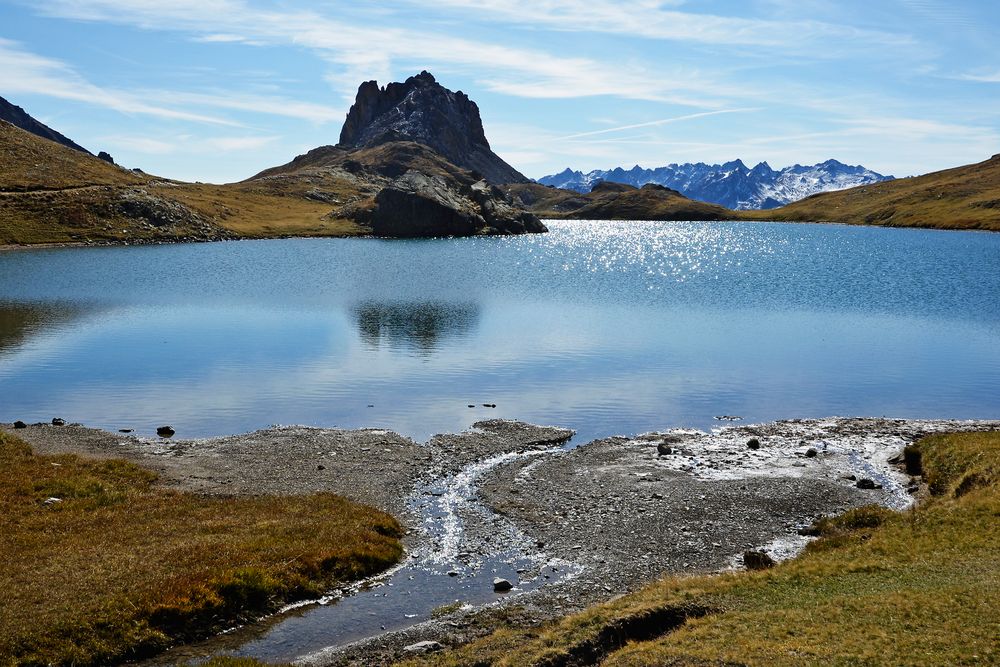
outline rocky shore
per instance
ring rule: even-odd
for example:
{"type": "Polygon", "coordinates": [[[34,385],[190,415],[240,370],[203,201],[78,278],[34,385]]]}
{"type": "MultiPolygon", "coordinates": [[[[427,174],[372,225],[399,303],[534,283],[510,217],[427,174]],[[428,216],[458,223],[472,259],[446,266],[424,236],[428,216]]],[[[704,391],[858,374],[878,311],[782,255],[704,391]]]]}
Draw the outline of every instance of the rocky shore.
{"type": "MultiPolygon", "coordinates": [[[[571,430],[495,420],[477,423],[466,433],[439,435],[424,444],[382,429],[345,430],[285,427],[205,440],[144,439],[76,426],[33,425],[16,431],[40,453],[69,452],[132,459],[157,471],[165,485],[204,493],[247,494],[332,491],[395,513],[407,527],[408,561],[388,579],[376,581],[352,603],[367,609],[364,596],[377,597],[379,588],[413,586],[412,595],[445,598],[454,588],[456,605],[392,619],[396,606],[373,606],[372,633],[360,626],[350,641],[323,642],[322,632],[303,646],[278,650],[263,629],[248,628],[225,641],[196,646],[169,660],[221,650],[312,664],[378,664],[420,650],[467,641],[505,622],[534,623],[634,589],[665,573],[709,572],[742,567],[745,551],[762,552],[777,561],[795,554],[805,543],[814,519],[872,502],[903,509],[923,492],[919,479],[906,474],[901,454],[905,445],[932,432],[1000,429],[999,421],[946,421],[832,418],[722,427],[710,433],[675,430],[573,444],[571,430]],[[512,592],[493,591],[489,585],[497,574],[511,582],[512,592]]],[[[307,622],[311,612],[305,607],[288,620],[270,619],[268,629],[307,622]]]]}

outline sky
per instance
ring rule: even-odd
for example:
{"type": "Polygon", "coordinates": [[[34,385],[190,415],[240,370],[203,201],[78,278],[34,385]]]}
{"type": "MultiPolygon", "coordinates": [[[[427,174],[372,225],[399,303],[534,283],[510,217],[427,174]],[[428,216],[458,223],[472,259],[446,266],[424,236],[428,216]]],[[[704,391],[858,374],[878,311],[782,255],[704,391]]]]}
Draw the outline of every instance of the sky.
{"type": "Polygon", "coordinates": [[[428,69],[447,88],[464,91],[478,103],[493,150],[534,179],[569,167],[584,170],[691,162],[766,161],[774,168],[834,159],[902,177],[984,160],[1000,151],[1000,6],[996,0],[631,0],[462,0],[359,2],[284,0],[0,0],[0,95],[92,151],[107,150],[121,164],[175,179],[211,182],[238,181],[320,145],[334,144],[360,82],[375,79],[382,85],[428,69]]]}

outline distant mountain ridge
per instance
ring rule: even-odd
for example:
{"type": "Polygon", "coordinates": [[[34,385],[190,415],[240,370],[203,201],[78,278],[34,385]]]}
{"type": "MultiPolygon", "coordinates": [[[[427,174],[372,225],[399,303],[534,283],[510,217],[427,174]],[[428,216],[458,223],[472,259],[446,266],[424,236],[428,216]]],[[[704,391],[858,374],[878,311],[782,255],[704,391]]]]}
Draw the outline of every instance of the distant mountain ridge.
{"type": "Polygon", "coordinates": [[[673,164],[651,169],[636,166],[628,170],[619,167],[611,170],[596,170],[585,173],[567,168],[563,172],[538,179],[539,183],[586,193],[598,182],[605,181],[627,184],[638,187],[651,183],[674,189],[695,200],[718,204],[734,210],[773,209],[818,193],[838,190],[892,180],[894,176],[885,176],[861,166],[847,165],[832,159],[815,165],[805,166],[798,164],[778,170],[773,169],[764,161],[749,169],[742,161],[738,159],[722,164],[709,165],[704,163],[673,164]]]}

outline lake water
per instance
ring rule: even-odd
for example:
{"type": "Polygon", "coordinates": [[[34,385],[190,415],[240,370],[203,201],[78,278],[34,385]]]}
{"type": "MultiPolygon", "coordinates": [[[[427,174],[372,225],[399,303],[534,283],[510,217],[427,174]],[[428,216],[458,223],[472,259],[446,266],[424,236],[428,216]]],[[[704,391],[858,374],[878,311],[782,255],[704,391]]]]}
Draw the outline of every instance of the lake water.
{"type": "Polygon", "coordinates": [[[553,222],[549,235],[438,240],[302,239],[140,247],[43,249],[0,253],[0,421],[47,421],[56,416],[107,429],[131,428],[150,436],[160,424],[172,424],[181,438],[249,431],[273,424],[390,428],[422,440],[434,433],[460,430],[483,418],[502,417],[576,428],[583,438],[669,427],[712,428],[720,415],[740,415],[748,422],[833,415],[956,418],[1000,417],[1000,234],[758,223],[553,222]]]}

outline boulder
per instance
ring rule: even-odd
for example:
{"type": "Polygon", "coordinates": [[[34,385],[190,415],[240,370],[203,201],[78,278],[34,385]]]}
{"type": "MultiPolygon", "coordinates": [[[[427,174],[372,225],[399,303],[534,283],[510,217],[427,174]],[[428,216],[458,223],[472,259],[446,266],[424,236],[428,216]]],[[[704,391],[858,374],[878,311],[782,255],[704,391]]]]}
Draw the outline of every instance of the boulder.
{"type": "Polygon", "coordinates": [[[165,425],[157,428],[156,431],[157,435],[164,438],[170,438],[175,434],[175,430],[169,425],[165,425]]]}
{"type": "Polygon", "coordinates": [[[27,424],[20,420],[18,420],[13,423],[13,428],[16,429],[23,429],[27,428],[27,424]]]}
{"type": "Polygon", "coordinates": [[[864,489],[868,490],[873,489],[880,488],[880,485],[877,485],[875,481],[871,479],[867,478],[861,478],[856,481],[856,487],[860,489],[864,489]]]}
{"type": "Polygon", "coordinates": [[[743,553],[743,559],[744,567],[748,570],[760,570],[772,568],[776,563],[772,557],[764,551],[754,550],[749,550],[743,553]]]}
{"type": "Polygon", "coordinates": [[[439,642],[427,640],[408,645],[404,647],[403,652],[411,654],[423,654],[438,651],[444,648],[439,642]]]}
{"type": "Polygon", "coordinates": [[[758,438],[751,438],[746,443],[748,448],[752,450],[760,450],[761,444],[758,438]]]}
{"type": "Polygon", "coordinates": [[[64,419],[57,417],[56,417],[51,420],[51,424],[54,426],[64,426],[66,423],[64,419]]]}
{"type": "Polygon", "coordinates": [[[367,222],[375,235],[389,237],[470,236],[480,234],[516,234],[547,231],[544,225],[532,214],[514,207],[503,193],[482,181],[469,186],[448,180],[441,176],[431,175],[414,170],[410,170],[381,189],[368,207],[355,205],[344,212],[345,217],[351,217],[361,223],[367,222]]]}

